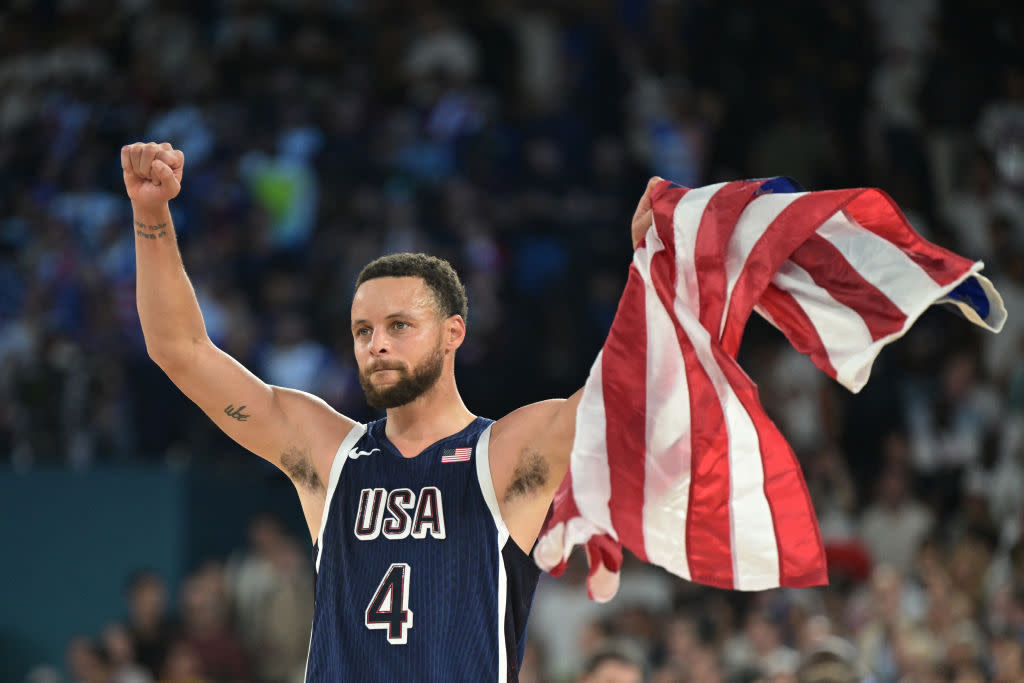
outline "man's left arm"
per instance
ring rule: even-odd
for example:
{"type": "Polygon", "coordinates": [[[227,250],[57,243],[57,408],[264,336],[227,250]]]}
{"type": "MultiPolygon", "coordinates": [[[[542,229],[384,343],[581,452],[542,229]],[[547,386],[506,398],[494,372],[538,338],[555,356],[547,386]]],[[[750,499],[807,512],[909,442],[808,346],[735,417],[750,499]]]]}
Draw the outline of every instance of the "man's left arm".
{"type": "Polygon", "coordinates": [[[576,411],[584,389],[580,389],[568,399],[553,399],[524,406],[497,421],[492,428],[489,448],[491,476],[500,512],[511,537],[525,552],[529,553],[539,533],[555,493],[567,473],[575,434],[576,411]]]}
{"type": "MultiPolygon", "coordinates": [[[[525,552],[529,553],[539,533],[554,495],[566,474],[575,435],[576,413],[583,392],[582,388],[567,399],[556,399],[535,403],[516,410],[500,420],[492,427],[490,453],[490,469],[500,512],[512,538],[525,552]]],[[[631,222],[632,244],[634,251],[653,222],[651,192],[663,179],[659,177],[651,177],[639,201],[631,222]]]]}

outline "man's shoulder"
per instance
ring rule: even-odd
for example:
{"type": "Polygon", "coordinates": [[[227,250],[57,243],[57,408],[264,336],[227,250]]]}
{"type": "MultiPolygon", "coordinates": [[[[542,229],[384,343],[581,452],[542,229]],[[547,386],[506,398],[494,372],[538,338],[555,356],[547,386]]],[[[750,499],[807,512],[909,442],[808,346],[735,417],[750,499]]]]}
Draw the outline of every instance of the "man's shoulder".
{"type": "Polygon", "coordinates": [[[548,399],[521,407],[493,422],[491,433],[491,441],[508,440],[527,440],[534,434],[550,422],[561,406],[565,403],[567,399],[548,399]]]}
{"type": "Polygon", "coordinates": [[[566,399],[551,399],[527,405],[513,411],[493,423],[490,435],[490,453],[493,460],[508,462],[510,467],[528,450],[536,445],[539,438],[550,428],[559,410],[565,403],[566,399]]]}

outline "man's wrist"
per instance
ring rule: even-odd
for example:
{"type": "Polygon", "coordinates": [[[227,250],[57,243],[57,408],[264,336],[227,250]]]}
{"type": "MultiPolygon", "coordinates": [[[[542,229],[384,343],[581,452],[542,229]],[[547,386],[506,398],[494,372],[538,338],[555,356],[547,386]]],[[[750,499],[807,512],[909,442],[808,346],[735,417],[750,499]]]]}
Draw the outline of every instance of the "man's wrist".
{"type": "Polygon", "coordinates": [[[172,232],[172,224],[168,205],[166,203],[161,206],[153,207],[140,207],[133,205],[133,224],[135,233],[138,237],[153,240],[167,237],[172,232]]]}
{"type": "Polygon", "coordinates": [[[170,224],[170,218],[169,203],[165,203],[154,206],[139,206],[132,203],[133,215],[136,224],[141,223],[145,225],[151,225],[163,223],[170,224]]]}

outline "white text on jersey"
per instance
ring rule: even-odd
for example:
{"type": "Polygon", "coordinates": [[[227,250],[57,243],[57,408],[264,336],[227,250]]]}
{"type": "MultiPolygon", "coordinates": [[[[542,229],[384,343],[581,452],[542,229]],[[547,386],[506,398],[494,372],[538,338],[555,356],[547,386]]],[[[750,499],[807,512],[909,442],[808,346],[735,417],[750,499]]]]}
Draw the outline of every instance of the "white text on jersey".
{"type": "Polygon", "coordinates": [[[422,487],[418,497],[410,488],[398,488],[389,492],[383,488],[365,488],[361,490],[354,530],[355,536],[361,540],[373,540],[382,534],[388,540],[399,540],[410,536],[416,539],[425,539],[427,534],[436,539],[445,539],[445,524],[441,492],[436,486],[422,487]]]}

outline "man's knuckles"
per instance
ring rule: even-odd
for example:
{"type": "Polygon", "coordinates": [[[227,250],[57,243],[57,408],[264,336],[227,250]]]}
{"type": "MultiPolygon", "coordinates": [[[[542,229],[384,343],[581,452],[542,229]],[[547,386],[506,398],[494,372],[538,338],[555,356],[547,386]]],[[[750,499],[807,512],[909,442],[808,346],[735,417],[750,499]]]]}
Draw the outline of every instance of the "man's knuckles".
{"type": "Polygon", "coordinates": [[[183,154],[179,151],[171,149],[162,149],[155,155],[155,160],[159,160],[165,164],[171,169],[175,169],[180,168],[183,164],[184,158],[183,154]]]}

